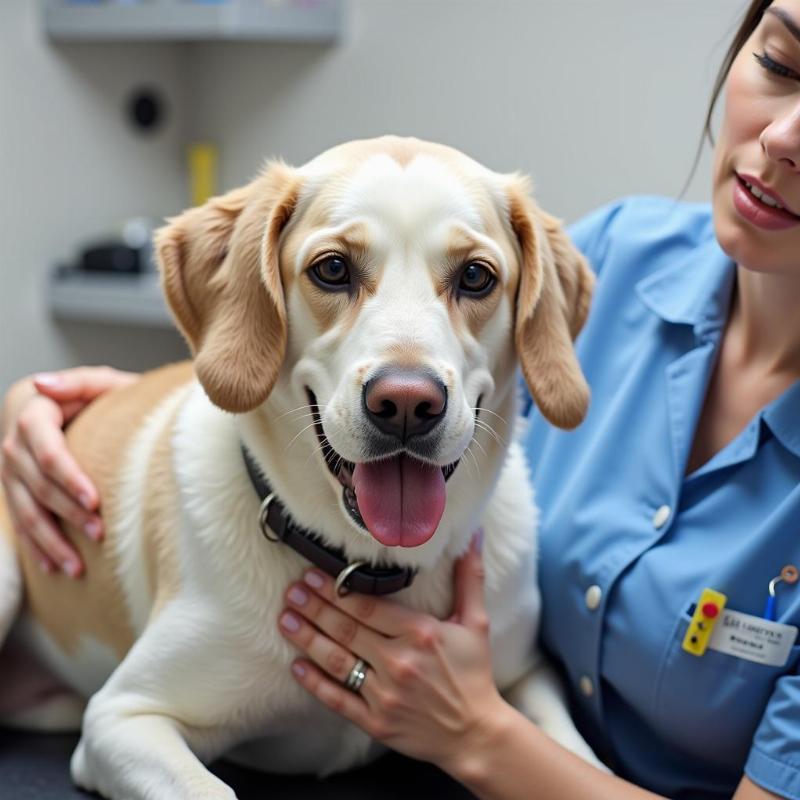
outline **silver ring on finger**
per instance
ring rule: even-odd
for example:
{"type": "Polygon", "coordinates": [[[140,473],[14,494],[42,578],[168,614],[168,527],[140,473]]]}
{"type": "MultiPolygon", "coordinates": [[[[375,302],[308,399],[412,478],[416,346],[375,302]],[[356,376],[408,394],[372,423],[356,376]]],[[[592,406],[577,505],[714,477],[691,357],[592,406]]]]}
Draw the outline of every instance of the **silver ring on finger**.
{"type": "Polygon", "coordinates": [[[354,692],[359,692],[366,678],[368,666],[362,659],[357,659],[353,667],[347,677],[344,683],[346,688],[354,692]]]}

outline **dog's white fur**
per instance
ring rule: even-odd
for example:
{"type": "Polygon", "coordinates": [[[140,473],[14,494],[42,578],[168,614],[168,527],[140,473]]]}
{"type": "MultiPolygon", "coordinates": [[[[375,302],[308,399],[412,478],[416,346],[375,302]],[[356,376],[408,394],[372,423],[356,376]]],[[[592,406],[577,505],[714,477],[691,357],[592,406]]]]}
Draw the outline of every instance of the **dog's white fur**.
{"type": "MultiPolygon", "coordinates": [[[[522,451],[512,440],[517,397],[514,340],[539,330],[540,342],[527,343],[522,365],[535,396],[558,423],[575,424],[574,415],[559,419],[559,388],[535,382],[548,365],[543,349],[565,352],[563,329],[576,333],[569,294],[560,228],[522,196],[520,177],[494,174],[453,150],[392,138],[334,148],[299,170],[272,166],[284,174],[273,198],[247,220],[260,184],[177,219],[158,238],[167,297],[196,355],[197,381],[180,384],[164,395],[130,437],[112,485],[116,495],[106,567],[118,582],[135,642],[122,658],[111,642],[75,631],[77,645],[67,649],[30,609],[23,609],[11,635],[83,697],[90,697],[71,771],[77,784],[113,798],[225,798],[234,793],[202,765],[224,753],[268,771],[331,773],[364,762],[381,750],[365,734],[323,707],[293,681],[288,666],[296,654],[275,628],[285,589],[309,565],[290,549],[265,542],[257,527],[259,502],[244,468],[239,444],[244,441],[295,520],[346,550],[350,558],[419,567],[415,582],[397,600],[443,618],[452,604],[452,567],[479,523],[483,526],[487,600],[496,680],[525,712],[564,745],[595,761],[570,720],[557,684],[534,653],[540,602],[536,581],[536,513],[522,451]],[[354,463],[365,459],[361,391],[367,376],[398,361],[433,371],[448,387],[448,408],[434,461],[442,465],[462,459],[447,485],[447,506],[435,536],[417,548],[386,548],[352,522],[340,503],[340,488],[322,462],[304,391],[311,386],[319,401],[325,433],[337,453],[354,463]],[[219,300],[202,307],[203,293],[217,275],[193,277],[193,236],[201,236],[203,254],[214,242],[206,212],[220,215],[222,245],[216,265],[229,282],[244,280],[236,271],[256,246],[259,280],[254,291],[276,293],[270,258],[280,262],[274,315],[285,315],[285,330],[264,335],[285,352],[270,355],[274,365],[226,363],[214,331],[219,300]],[[144,530],[154,521],[143,513],[157,443],[167,437],[175,487],[169,548],[177,570],[165,600],[143,550],[153,545],[144,530]],[[304,281],[308,265],[355,224],[367,250],[361,253],[365,290],[357,299],[326,297],[304,281]],[[456,235],[493,267],[499,280],[489,309],[469,308],[441,291],[441,267],[456,235]],[[264,386],[242,386],[241,372],[263,369],[268,375],[264,386]],[[474,410],[480,396],[484,412],[477,427],[474,410]],[[563,331],[558,342],[551,336],[553,325],[563,331]]],[[[33,598],[36,570],[0,536],[0,638],[11,628],[23,595],[20,563],[33,598]]],[[[59,728],[75,716],[76,703],[60,698],[57,713],[52,702],[8,716],[5,722],[59,728]]],[[[547,374],[551,384],[581,382],[572,373],[547,374]]],[[[238,315],[250,314],[240,296],[238,315]]]]}

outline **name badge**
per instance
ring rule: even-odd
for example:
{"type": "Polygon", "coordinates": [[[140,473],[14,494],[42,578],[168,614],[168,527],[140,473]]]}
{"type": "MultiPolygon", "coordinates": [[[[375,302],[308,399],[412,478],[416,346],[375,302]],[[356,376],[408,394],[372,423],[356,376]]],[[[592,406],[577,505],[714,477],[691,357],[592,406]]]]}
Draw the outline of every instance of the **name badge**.
{"type": "Polygon", "coordinates": [[[770,621],[763,618],[735,611],[724,608],[708,642],[708,648],[723,653],[765,665],[780,667],[786,664],[792,647],[796,640],[798,631],[797,627],[770,621]]]}

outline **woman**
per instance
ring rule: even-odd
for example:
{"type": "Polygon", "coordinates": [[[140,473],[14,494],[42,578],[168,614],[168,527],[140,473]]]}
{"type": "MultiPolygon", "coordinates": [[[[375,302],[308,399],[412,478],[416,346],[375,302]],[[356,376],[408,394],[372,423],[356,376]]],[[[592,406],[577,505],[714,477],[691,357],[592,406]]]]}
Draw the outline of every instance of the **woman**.
{"type": "MultiPolygon", "coordinates": [[[[800,312],[800,0],[752,1],[724,64],[713,100],[727,78],[726,112],[715,154],[712,215],[708,208],[652,198],[626,200],[600,210],[575,226],[571,235],[600,273],[594,307],[577,349],[594,394],[589,417],[575,433],[555,432],[532,411],[527,443],[542,513],[543,642],[565,671],[581,731],[619,777],[602,773],[562,749],[506,704],[491,683],[478,542],[457,567],[455,614],[441,622],[383,600],[334,596],[330,579],[314,570],[288,589],[279,628],[304,654],[293,667],[297,680],[321,700],[396,750],[436,763],[482,798],[733,797],[742,800],[800,796],[800,645],[765,663],[711,647],[699,658],[681,646],[705,587],[727,595],[725,624],[748,626],[750,647],[779,630],[767,619],[754,627],[743,614],[760,617],[771,588],[775,592],[776,618],[786,625],[800,624],[800,587],[773,581],[785,566],[800,566],[800,312]],[[342,687],[349,676],[362,685],[356,693],[342,687]],[[358,678],[358,658],[368,665],[358,678]]],[[[45,513],[44,506],[98,534],[97,496],[67,456],[58,428],[78,404],[128,376],[86,371],[53,376],[18,385],[7,400],[4,480],[21,533],[49,569],[53,560],[75,574],[74,557],[45,513]]]]}

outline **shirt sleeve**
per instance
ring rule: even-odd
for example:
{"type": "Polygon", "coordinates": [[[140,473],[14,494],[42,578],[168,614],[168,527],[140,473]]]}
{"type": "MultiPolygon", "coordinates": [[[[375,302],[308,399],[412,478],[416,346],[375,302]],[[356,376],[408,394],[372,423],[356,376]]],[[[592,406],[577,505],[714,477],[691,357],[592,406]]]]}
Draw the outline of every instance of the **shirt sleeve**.
{"type": "Polygon", "coordinates": [[[608,244],[613,233],[613,225],[615,220],[627,203],[626,198],[604,205],[568,226],[567,231],[572,241],[588,260],[594,272],[600,276],[608,248],[608,244]]]}
{"type": "Polygon", "coordinates": [[[745,774],[754,782],[763,788],[780,796],[794,800],[800,800],[800,674],[787,674],[778,679],[756,733],[745,767],[745,774]]]}

